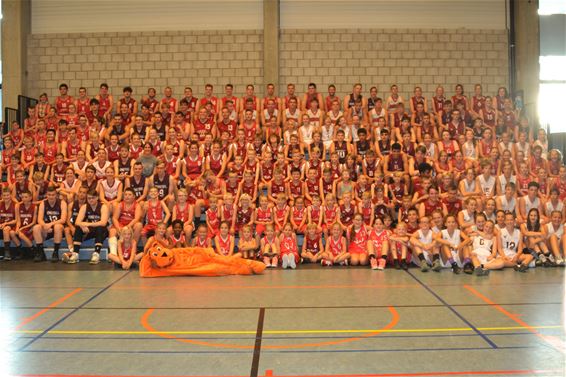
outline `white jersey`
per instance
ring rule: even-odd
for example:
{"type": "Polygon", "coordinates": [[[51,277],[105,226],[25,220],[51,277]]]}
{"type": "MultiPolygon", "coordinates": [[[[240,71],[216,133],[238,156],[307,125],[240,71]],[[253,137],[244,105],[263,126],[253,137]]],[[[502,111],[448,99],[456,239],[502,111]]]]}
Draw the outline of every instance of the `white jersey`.
{"type": "Polygon", "coordinates": [[[433,231],[431,230],[429,230],[426,236],[420,228],[417,232],[418,237],[417,237],[420,242],[424,244],[428,244],[432,243],[433,237],[433,231]]]}
{"type": "Polygon", "coordinates": [[[308,145],[312,144],[313,137],[314,127],[312,123],[309,123],[308,127],[303,125],[299,128],[299,132],[301,136],[304,143],[308,145]]]}
{"type": "MultiPolygon", "coordinates": [[[[447,241],[451,243],[452,245],[459,246],[461,242],[461,232],[459,229],[455,229],[451,237],[447,229],[443,229],[441,232],[442,239],[447,241]]],[[[453,260],[458,266],[462,267],[462,263],[458,251],[450,248],[451,255],[453,260]]],[[[448,260],[442,264],[445,268],[450,268],[451,266],[448,260]]]]}
{"type": "Polygon", "coordinates": [[[386,112],[385,108],[382,108],[380,112],[377,112],[377,109],[374,107],[369,113],[371,124],[376,125],[377,125],[379,117],[380,118],[381,117],[385,118],[386,116],[386,112]]]}
{"type": "Polygon", "coordinates": [[[564,233],[564,225],[562,224],[560,224],[558,230],[555,230],[553,224],[551,223],[549,223],[544,226],[546,226],[547,234],[547,238],[549,238],[553,235],[555,235],[558,239],[560,241],[564,233]]]}
{"type": "Polygon", "coordinates": [[[502,174],[497,177],[499,178],[500,192],[504,192],[506,187],[508,183],[514,183],[515,185],[517,184],[516,177],[515,175],[511,175],[510,179],[504,176],[506,175],[502,174]]]}
{"type": "Polygon", "coordinates": [[[425,146],[426,150],[425,156],[430,159],[432,159],[434,160],[437,154],[436,145],[435,143],[431,143],[430,146],[427,147],[427,146],[423,144],[425,146]]]}
{"type": "Polygon", "coordinates": [[[507,199],[505,195],[501,195],[500,197],[499,195],[501,206],[503,211],[510,212],[515,212],[516,205],[516,201],[515,197],[513,197],[509,200],[507,199]]]}
{"type": "Polygon", "coordinates": [[[333,141],[334,133],[334,124],[332,124],[329,128],[325,126],[322,127],[321,134],[321,139],[323,143],[326,148],[330,148],[331,145],[333,141]]]}
{"type": "Polygon", "coordinates": [[[332,111],[327,112],[327,116],[332,120],[332,123],[336,124],[336,122],[339,118],[343,116],[343,112],[339,110],[337,113],[335,113],[332,111]]]}
{"type": "Polygon", "coordinates": [[[279,114],[279,113],[278,109],[274,109],[273,113],[271,115],[268,110],[269,109],[264,109],[263,111],[263,115],[266,121],[266,122],[272,118],[277,118],[279,114]]]}
{"type": "Polygon", "coordinates": [[[478,155],[476,147],[473,142],[466,141],[462,146],[463,153],[465,158],[467,158],[475,160],[478,158],[478,155]]]}
{"type": "Polygon", "coordinates": [[[64,189],[68,191],[71,191],[75,185],[78,180],[78,179],[75,178],[71,184],[68,183],[66,179],[62,182],[64,189]]]}
{"type": "Polygon", "coordinates": [[[517,254],[521,235],[520,229],[514,228],[511,234],[506,228],[502,228],[500,232],[500,236],[502,244],[502,248],[506,257],[513,258],[517,254]]]}
{"type": "Polygon", "coordinates": [[[461,211],[463,215],[463,218],[464,222],[469,223],[475,223],[475,214],[471,214],[467,209],[465,209],[461,211]]]}
{"type": "Polygon", "coordinates": [[[540,205],[540,200],[537,196],[535,199],[531,201],[528,195],[527,195],[522,198],[524,198],[525,208],[525,214],[527,214],[528,216],[529,211],[534,208],[538,209],[540,205]]]}
{"type": "Polygon", "coordinates": [[[98,161],[96,161],[92,164],[96,171],[96,175],[97,179],[101,179],[105,177],[106,175],[105,171],[108,167],[112,166],[112,163],[110,161],[106,161],[104,165],[102,166],[101,167],[98,161]]]}
{"type": "Polygon", "coordinates": [[[487,239],[478,235],[477,237],[474,237],[472,245],[472,251],[476,256],[479,260],[481,264],[487,264],[487,258],[492,254],[493,239],[487,239]]]}
{"type": "Polygon", "coordinates": [[[470,184],[467,179],[465,179],[463,180],[464,186],[464,191],[467,193],[471,193],[475,192],[476,188],[476,182],[474,179],[470,184]]]}
{"type": "Polygon", "coordinates": [[[562,201],[560,201],[556,204],[558,205],[553,205],[551,201],[549,200],[545,205],[545,210],[547,215],[550,215],[553,211],[557,211],[562,212],[564,207],[564,205],[562,201]]]}
{"type": "Polygon", "coordinates": [[[506,143],[502,142],[500,142],[499,145],[498,145],[501,152],[505,150],[507,150],[512,151],[513,143],[511,142],[506,143]]]}
{"type": "Polygon", "coordinates": [[[495,178],[494,176],[490,176],[486,181],[486,179],[483,174],[479,175],[478,179],[483,193],[486,197],[492,195],[494,190],[495,184],[495,178]]]}
{"type": "Polygon", "coordinates": [[[309,118],[309,122],[312,126],[317,127],[322,124],[321,123],[322,115],[322,112],[319,108],[316,113],[313,113],[310,108],[306,113],[307,114],[309,118]]]}
{"type": "Polygon", "coordinates": [[[112,200],[118,197],[118,190],[120,186],[121,182],[120,180],[116,179],[115,179],[113,184],[109,186],[107,179],[105,179],[100,181],[100,183],[104,192],[105,199],[108,200],[112,200]]]}
{"type": "Polygon", "coordinates": [[[300,112],[297,108],[294,113],[291,113],[288,108],[287,110],[286,108],[285,113],[285,117],[288,121],[288,119],[293,119],[298,123],[299,118],[300,114],[300,112]]]}
{"type": "Polygon", "coordinates": [[[518,151],[523,152],[523,153],[525,160],[528,160],[530,156],[530,145],[526,142],[523,144],[519,143],[521,142],[516,142],[518,143],[515,143],[515,147],[517,150],[518,151]]]}
{"type": "Polygon", "coordinates": [[[484,216],[485,214],[486,220],[491,221],[494,223],[496,223],[496,213],[494,212],[493,211],[491,215],[488,215],[484,210],[483,212],[484,216]]]}

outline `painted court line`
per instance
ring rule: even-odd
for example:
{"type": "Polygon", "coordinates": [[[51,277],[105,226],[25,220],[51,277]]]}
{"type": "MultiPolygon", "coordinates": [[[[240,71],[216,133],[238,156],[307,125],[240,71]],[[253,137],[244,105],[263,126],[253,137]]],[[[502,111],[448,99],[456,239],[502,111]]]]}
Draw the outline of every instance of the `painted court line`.
{"type": "Polygon", "coordinates": [[[115,280],[92,296],[75,309],[68,313],[64,316],[35,337],[28,342],[19,349],[24,350],[30,346],[54,328],[60,324],[87,304],[91,302],[110,288],[129,274],[132,271],[130,270],[115,280]]]}
{"type": "Polygon", "coordinates": [[[451,311],[467,325],[472,329],[482,338],[493,348],[496,349],[497,345],[492,341],[463,316],[455,309],[444,300],[429,287],[423,282],[419,279],[411,272],[407,270],[406,272],[424,288],[431,294],[439,301],[445,305],[447,309],[451,311]]]}
{"type": "Polygon", "coordinates": [[[539,333],[536,329],[528,324],[524,321],[517,317],[519,316],[509,312],[499,305],[494,303],[487,297],[475,289],[468,285],[464,285],[464,288],[474,295],[490,305],[497,310],[513,321],[520,325],[525,329],[536,335],[545,341],[553,347],[564,354],[566,354],[566,346],[565,342],[556,337],[551,336],[547,336],[539,333]]]}
{"type": "MultiPolygon", "coordinates": [[[[165,330],[145,331],[123,331],[101,330],[92,331],[86,330],[49,330],[46,334],[53,335],[150,335],[159,334],[182,335],[255,335],[257,331],[247,330],[187,331],[181,331],[175,330],[169,331],[165,330]]],[[[331,334],[354,333],[369,333],[377,331],[385,333],[425,333],[448,332],[473,332],[474,328],[468,327],[463,327],[459,328],[425,328],[403,329],[341,329],[333,330],[329,329],[297,330],[264,330],[262,334],[283,334],[331,334]]],[[[508,326],[504,327],[478,327],[474,329],[482,331],[527,330],[524,326],[508,326]]],[[[529,326],[533,329],[562,329],[563,325],[546,325],[544,326],[529,326]]],[[[40,334],[46,330],[21,330],[14,333],[27,334],[40,334]]]]}
{"type": "Polygon", "coordinates": [[[82,288],[76,288],[76,289],[64,296],[58,299],[30,317],[26,318],[19,323],[15,328],[16,331],[20,329],[27,324],[46,313],[50,310],[54,308],[76,294],[82,291],[82,288]]]}
{"type": "MultiPolygon", "coordinates": [[[[361,340],[367,338],[373,337],[383,333],[383,330],[388,330],[394,328],[397,324],[399,320],[399,315],[394,307],[388,307],[389,311],[392,316],[391,321],[386,325],[383,328],[362,334],[358,336],[344,339],[320,342],[312,343],[307,343],[284,345],[272,345],[262,347],[265,349],[284,349],[295,348],[318,347],[342,344],[361,340]]],[[[149,309],[142,317],[140,320],[141,325],[147,330],[154,333],[159,336],[185,343],[193,344],[210,347],[228,348],[245,349],[254,348],[253,346],[230,344],[208,342],[192,339],[180,338],[173,335],[156,330],[149,322],[149,318],[154,311],[154,309],[149,309]]]]}

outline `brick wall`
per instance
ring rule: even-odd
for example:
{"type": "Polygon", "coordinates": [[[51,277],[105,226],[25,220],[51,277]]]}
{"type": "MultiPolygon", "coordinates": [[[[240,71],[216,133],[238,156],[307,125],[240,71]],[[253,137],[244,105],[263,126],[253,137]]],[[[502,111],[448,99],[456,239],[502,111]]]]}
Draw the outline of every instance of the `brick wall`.
{"type": "Polygon", "coordinates": [[[185,86],[190,85],[197,94],[203,93],[205,83],[212,83],[219,91],[229,78],[233,84],[242,87],[248,83],[261,83],[263,79],[262,60],[263,32],[258,30],[239,31],[196,31],[168,32],[52,34],[30,35],[28,43],[28,94],[35,97],[45,90],[51,98],[58,95],[58,85],[62,82],[68,83],[72,95],[77,94],[79,86],[85,86],[91,95],[97,94],[100,83],[107,82],[114,95],[121,94],[121,88],[128,85],[134,88],[134,97],[139,98],[150,87],[155,87],[160,94],[165,86],[171,86],[175,94],[180,94],[185,86]]]}
{"type": "MultiPolygon", "coordinates": [[[[282,30],[280,48],[280,94],[285,93],[285,83],[294,82],[301,93],[311,81],[318,84],[321,91],[334,82],[340,95],[350,92],[353,83],[361,82],[366,92],[370,86],[377,85],[379,94],[385,96],[391,83],[399,84],[401,95],[407,96],[416,84],[422,86],[425,95],[430,96],[437,84],[444,84],[450,94],[455,84],[460,83],[470,92],[476,82],[483,84],[485,93],[493,94],[499,86],[508,84],[507,36],[504,30],[382,29],[345,30],[282,30]]],[[[36,96],[44,90],[52,97],[56,95],[59,83],[67,81],[74,96],[79,86],[86,86],[90,94],[97,93],[99,83],[106,81],[114,94],[120,94],[120,87],[131,85],[136,98],[151,85],[161,91],[164,86],[170,85],[176,94],[181,93],[184,86],[190,84],[199,96],[206,82],[217,86],[217,94],[228,81],[234,84],[238,95],[242,93],[246,83],[255,83],[260,94],[263,90],[262,50],[263,46],[262,31],[256,30],[238,31],[205,31],[31,35],[28,44],[28,95],[36,96]]]]}

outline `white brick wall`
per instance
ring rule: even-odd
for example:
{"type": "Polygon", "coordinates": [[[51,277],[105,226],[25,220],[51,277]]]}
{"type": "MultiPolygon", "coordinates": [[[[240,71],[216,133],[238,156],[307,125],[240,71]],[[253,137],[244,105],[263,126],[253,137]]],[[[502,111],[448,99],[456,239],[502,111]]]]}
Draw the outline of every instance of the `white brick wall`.
{"type": "MultiPolygon", "coordinates": [[[[108,82],[114,95],[120,95],[122,86],[131,85],[134,89],[134,97],[139,98],[151,85],[161,92],[164,86],[170,85],[178,96],[188,84],[200,97],[206,83],[214,84],[216,93],[221,93],[223,85],[230,82],[236,86],[236,94],[242,95],[246,83],[255,83],[258,94],[263,94],[263,35],[261,30],[197,31],[31,35],[28,44],[28,95],[35,97],[45,90],[52,98],[58,94],[58,86],[62,81],[70,85],[72,95],[76,94],[79,86],[86,86],[90,95],[97,94],[100,82],[108,82]]],[[[474,83],[482,83],[485,93],[494,94],[498,87],[508,83],[507,37],[504,30],[407,29],[307,30],[281,30],[280,51],[280,94],[284,95],[287,82],[296,83],[298,93],[302,93],[310,81],[315,82],[323,93],[329,84],[335,84],[340,95],[350,93],[353,82],[362,82],[366,93],[371,86],[377,85],[380,96],[386,96],[391,84],[398,83],[402,96],[409,97],[415,85],[421,86],[426,96],[430,96],[438,84],[443,84],[450,95],[456,83],[463,84],[467,92],[472,92],[474,83]]]]}

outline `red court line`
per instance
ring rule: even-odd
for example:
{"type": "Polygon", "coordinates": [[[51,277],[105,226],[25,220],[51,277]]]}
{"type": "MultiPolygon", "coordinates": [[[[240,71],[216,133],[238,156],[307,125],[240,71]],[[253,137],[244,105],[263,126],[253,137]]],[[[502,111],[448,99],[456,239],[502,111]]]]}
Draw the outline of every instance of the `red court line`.
{"type": "MultiPolygon", "coordinates": [[[[394,328],[397,324],[399,320],[399,315],[395,308],[391,306],[388,309],[392,315],[391,321],[381,329],[361,335],[356,337],[346,338],[338,340],[310,343],[279,345],[262,345],[261,349],[291,349],[311,347],[320,347],[324,346],[335,345],[357,341],[367,338],[373,337],[378,335],[384,331],[394,328]]],[[[156,330],[149,322],[149,318],[155,309],[152,308],[147,310],[141,318],[140,321],[141,325],[147,330],[160,337],[173,340],[180,342],[210,347],[223,348],[248,349],[254,349],[256,346],[208,342],[191,339],[181,338],[169,333],[156,330]]]]}
{"type": "Polygon", "coordinates": [[[30,317],[26,318],[19,323],[15,328],[16,331],[20,329],[27,324],[31,322],[37,318],[41,316],[50,310],[56,307],[68,299],[83,290],[80,288],[76,288],[76,289],[64,296],[53,302],[43,309],[36,313],[30,317]]]}
{"type": "Polygon", "coordinates": [[[560,348],[556,343],[555,337],[549,337],[544,335],[540,333],[534,328],[518,317],[521,315],[511,313],[499,305],[495,303],[472,287],[468,285],[463,285],[467,290],[494,308],[533,334],[544,340],[556,349],[564,353],[564,349],[560,348]]]}
{"type": "MultiPolygon", "coordinates": [[[[448,371],[412,373],[392,373],[370,374],[345,374],[323,375],[275,375],[272,370],[267,370],[264,377],[350,377],[416,377],[439,376],[452,376],[475,375],[543,375],[551,373],[560,373],[564,370],[503,370],[481,371],[448,371]]],[[[153,375],[141,376],[97,375],[66,375],[56,374],[43,375],[36,374],[32,375],[18,375],[13,377],[188,377],[190,376],[157,376],[153,375]]],[[[232,375],[230,376],[226,375],[222,376],[215,376],[216,377],[247,377],[245,376],[232,375]]],[[[212,377],[214,376],[192,375],[190,377],[212,377]]]]}

